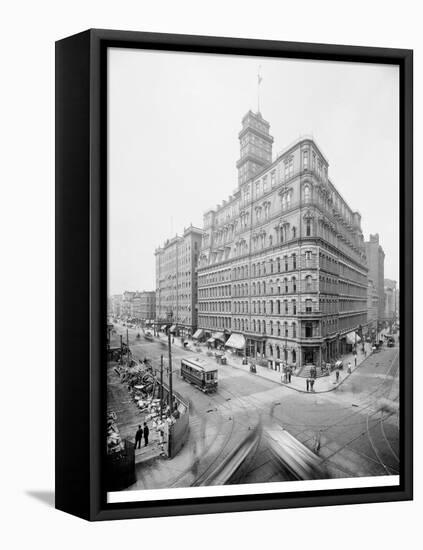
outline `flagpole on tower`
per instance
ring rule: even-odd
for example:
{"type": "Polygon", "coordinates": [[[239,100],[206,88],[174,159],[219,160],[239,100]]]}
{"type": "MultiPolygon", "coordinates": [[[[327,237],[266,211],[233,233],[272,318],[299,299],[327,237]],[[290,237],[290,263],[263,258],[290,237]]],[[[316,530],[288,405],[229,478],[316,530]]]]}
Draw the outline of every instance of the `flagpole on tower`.
{"type": "Polygon", "coordinates": [[[257,92],[258,110],[258,114],[260,111],[260,85],[262,81],[262,77],[260,72],[261,70],[261,64],[258,68],[257,79],[257,92]]]}

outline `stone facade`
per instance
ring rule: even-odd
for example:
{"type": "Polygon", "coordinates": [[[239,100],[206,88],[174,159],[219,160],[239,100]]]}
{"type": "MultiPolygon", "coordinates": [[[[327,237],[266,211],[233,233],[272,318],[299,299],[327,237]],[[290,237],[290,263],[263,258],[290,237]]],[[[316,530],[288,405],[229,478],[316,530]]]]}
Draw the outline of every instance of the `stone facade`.
{"type": "Polygon", "coordinates": [[[178,331],[186,335],[193,334],[197,327],[197,274],[196,270],[203,231],[191,226],[184,230],[183,236],[177,236],[167,241],[155,251],[156,261],[156,320],[166,322],[170,313],[172,314],[172,323],[177,325],[178,331]]]}
{"type": "Polygon", "coordinates": [[[134,296],[132,302],[131,315],[132,317],[143,321],[150,320],[150,321],[155,319],[155,291],[145,291],[139,292],[137,291],[134,296]]]}
{"type": "Polygon", "coordinates": [[[385,304],[384,281],[384,263],[385,255],[379,240],[379,234],[371,235],[370,234],[369,241],[365,242],[367,262],[368,266],[368,275],[375,285],[378,295],[378,320],[381,321],[385,318],[385,304]]]}
{"type": "Polygon", "coordinates": [[[397,315],[398,308],[397,304],[398,300],[397,291],[397,282],[389,279],[384,279],[385,304],[385,319],[390,320],[396,319],[397,315]]]}
{"type": "Polygon", "coordinates": [[[269,133],[269,125],[261,116],[250,111],[244,118],[240,135],[241,157],[237,164],[239,174],[238,187],[228,199],[204,215],[204,230],[198,268],[198,326],[211,334],[221,331],[241,333],[246,341],[246,354],[267,359],[271,367],[279,369],[282,361],[299,366],[310,363],[317,364],[332,359],[344,349],[347,335],[367,324],[367,269],[360,214],[351,210],[328,178],[328,162],[312,138],[302,138],[272,160],[271,146],[273,139],[269,133]]]}
{"type": "Polygon", "coordinates": [[[367,320],[368,334],[372,337],[376,337],[378,329],[378,313],[379,295],[376,286],[371,278],[368,278],[367,313],[367,320]]]}

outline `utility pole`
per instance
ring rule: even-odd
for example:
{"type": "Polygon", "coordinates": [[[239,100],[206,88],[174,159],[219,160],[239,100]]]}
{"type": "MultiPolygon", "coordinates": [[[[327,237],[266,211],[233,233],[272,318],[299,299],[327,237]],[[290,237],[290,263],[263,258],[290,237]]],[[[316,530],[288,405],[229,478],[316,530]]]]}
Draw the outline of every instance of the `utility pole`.
{"type": "MultiPolygon", "coordinates": [[[[173,412],[173,391],[172,368],[172,362],[171,341],[172,337],[171,336],[171,329],[170,331],[171,326],[170,325],[168,332],[168,348],[169,370],[169,374],[168,372],[169,380],[169,404],[171,415],[173,412]]],[[[170,310],[168,317],[169,322],[172,323],[173,316],[173,312],[171,311],[170,310]]]]}
{"type": "Polygon", "coordinates": [[[173,411],[173,399],[172,368],[172,362],[171,341],[171,333],[169,329],[168,334],[168,347],[169,369],[169,405],[171,413],[172,415],[173,411]]]}
{"type": "Polygon", "coordinates": [[[126,329],[127,337],[127,363],[128,367],[130,366],[129,351],[129,339],[128,328],[126,329]]]}
{"type": "Polygon", "coordinates": [[[163,355],[161,355],[160,366],[160,420],[162,420],[163,404],[163,355]]]}

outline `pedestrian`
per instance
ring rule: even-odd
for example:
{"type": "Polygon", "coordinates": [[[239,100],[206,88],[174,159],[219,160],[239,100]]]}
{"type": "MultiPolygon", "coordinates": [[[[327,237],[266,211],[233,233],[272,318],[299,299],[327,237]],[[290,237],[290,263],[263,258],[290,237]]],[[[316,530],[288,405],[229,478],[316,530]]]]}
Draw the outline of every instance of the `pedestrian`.
{"type": "Polygon", "coordinates": [[[314,378],[310,380],[310,391],[314,392],[314,386],[315,380],[314,378]]]}
{"type": "Polygon", "coordinates": [[[351,362],[348,362],[348,365],[347,370],[350,375],[351,372],[351,362]]]}
{"type": "Polygon", "coordinates": [[[141,442],[143,434],[143,430],[141,429],[141,425],[139,425],[135,437],[135,449],[136,449],[138,445],[138,448],[141,448],[141,442]]]}
{"type": "Polygon", "coordinates": [[[356,368],[357,366],[357,357],[356,355],[354,359],[355,365],[356,368]]]}
{"type": "Polygon", "coordinates": [[[291,383],[291,380],[292,372],[290,368],[288,371],[288,383],[291,383]]]}
{"type": "Polygon", "coordinates": [[[339,374],[339,369],[337,369],[336,372],[336,381],[338,384],[339,380],[339,378],[340,372],[339,374]]]}
{"type": "Polygon", "coordinates": [[[310,381],[308,377],[306,380],[306,391],[309,392],[310,381]]]}
{"type": "Polygon", "coordinates": [[[145,446],[149,445],[148,444],[149,429],[146,422],[144,422],[144,426],[143,433],[145,442],[145,446]]]}

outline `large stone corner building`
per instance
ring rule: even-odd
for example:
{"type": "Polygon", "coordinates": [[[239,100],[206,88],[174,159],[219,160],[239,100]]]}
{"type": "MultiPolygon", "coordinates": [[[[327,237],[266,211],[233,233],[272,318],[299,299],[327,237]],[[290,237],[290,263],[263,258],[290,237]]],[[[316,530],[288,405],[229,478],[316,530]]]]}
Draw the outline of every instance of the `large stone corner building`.
{"type": "Polygon", "coordinates": [[[240,135],[240,158],[237,163],[239,188],[216,208],[206,212],[198,268],[198,326],[212,337],[231,336],[237,347],[250,356],[266,358],[270,367],[280,370],[282,362],[298,366],[331,360],[357,342],[356,332],[367,323],[367,268],[360,214],[349,207],[332,183],[328,174],[328,162],[313,138],[302,138],[272,160],[273,137],[269,134],[270,126],[260,113],[249,111],[243,119],[240,135]]]}

